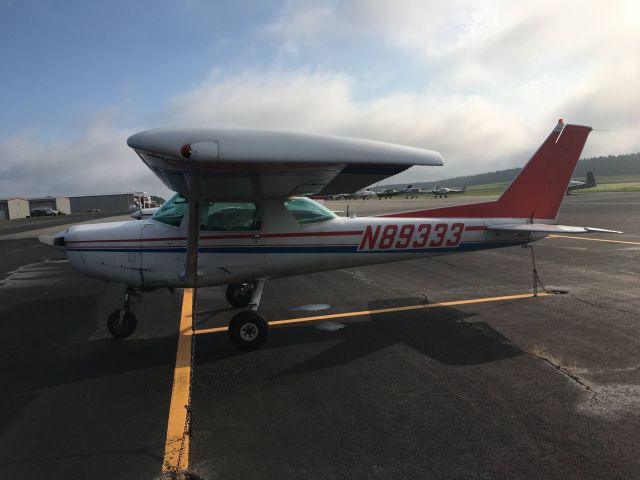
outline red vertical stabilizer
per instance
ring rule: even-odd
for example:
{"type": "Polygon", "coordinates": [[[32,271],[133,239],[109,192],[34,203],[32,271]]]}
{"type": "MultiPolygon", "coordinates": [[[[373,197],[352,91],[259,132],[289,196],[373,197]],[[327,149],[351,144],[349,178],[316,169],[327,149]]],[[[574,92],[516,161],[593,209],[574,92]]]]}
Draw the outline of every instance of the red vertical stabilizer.
{"type": "Polygon", "coordinates": [[[577,162],[592,128],[585,126],[565,124],[560,120],[549,136],[502,195],[497,201],[392,214],[381,216],[390,217],[400,217],[489,218],[523,218],[555,220],[577,162]]]}

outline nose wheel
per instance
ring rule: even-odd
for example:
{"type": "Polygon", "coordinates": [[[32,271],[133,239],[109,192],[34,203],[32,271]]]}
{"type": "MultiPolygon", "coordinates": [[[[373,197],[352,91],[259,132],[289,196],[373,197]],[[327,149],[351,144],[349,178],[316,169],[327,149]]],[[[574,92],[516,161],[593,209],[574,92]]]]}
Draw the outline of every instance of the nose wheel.
{"type": "Polygon", "coordinates": [[[137,319],[135,315],[127,309],[123,313],[122,309],[118,309],[110,314],[107,321],[107,326],[110,333],[116,338],[120,339],[128,337],[135,331],[137,324],[137,319]]]}
{"type": "Polygon", "coordinates": [[[130,310],[130,306],[132,298],[136,299],[140,302],[142,296],[140,292],[132,288],[128,288],[125,292],[123,305],[120,309],[116,310],[110,314],[107,320],[107,327],[110,333],[116,338],[120,339],[128,337],[136,330],[137,324],[137,318],[130,310]]]}

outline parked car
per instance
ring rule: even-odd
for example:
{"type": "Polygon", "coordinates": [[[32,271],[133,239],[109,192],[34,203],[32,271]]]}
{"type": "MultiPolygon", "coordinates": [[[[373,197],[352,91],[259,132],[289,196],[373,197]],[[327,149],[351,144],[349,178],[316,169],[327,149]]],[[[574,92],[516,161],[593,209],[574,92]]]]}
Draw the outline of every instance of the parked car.
{"type": "Polygon", "coordinates": [[[101,209],[99,208],[89,208],[86,210],[87,212],[100,213],[101,211],[101,209]]]}
{"type": "Polygon", "coordinates": [[[31,210],[31,215],[32,217],[41,216],[52,216],[61,215],[62,213],[50,207],[36,207],[32,209],[31,210]]]}

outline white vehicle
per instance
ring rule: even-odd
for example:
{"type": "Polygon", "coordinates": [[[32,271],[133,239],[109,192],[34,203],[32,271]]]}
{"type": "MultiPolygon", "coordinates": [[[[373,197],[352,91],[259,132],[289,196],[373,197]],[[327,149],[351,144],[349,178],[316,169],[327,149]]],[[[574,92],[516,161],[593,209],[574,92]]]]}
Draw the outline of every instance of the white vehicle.
{"type": "Polygon", "coordinates": [[[165,203],[150,219],[73,226],[56,236],[51,243],[65,248],[72,266],[87,276],[126,285],[125,303],[108,317],[108,328],[113,335],[122,339],[135,331],[137,321],[130,309],[129,297],[157,287],[199,287],[227,284],[227,301],[242,310],[233,317],[228,328],[231,340],[240,349],[257,349],[267,338],[268,322],[257,312],[265,282],[272,278],[432,256],[527,244],[552,233],[614,232],[607,230],[556,225],[556,217],[571,175],[591,128],[559,122],[528,164],[497,201],[368,217],[342,218],[302,194],[330,195],[342,191],[354,191],[415,165],[442,165],[441,156],[436,152],[369,141],[276,132],[202,129],[192,130],[150,130],[133,135],[127,141],[145,163],[176,195],[165,203]]]}
{"type": "Polygon", "coordinates": [[[50,207],[36,207],[30,210],[30,212],[32,217],[41,216],[55,216],[60,215],[59,211],[54,209],[50,207]]]}

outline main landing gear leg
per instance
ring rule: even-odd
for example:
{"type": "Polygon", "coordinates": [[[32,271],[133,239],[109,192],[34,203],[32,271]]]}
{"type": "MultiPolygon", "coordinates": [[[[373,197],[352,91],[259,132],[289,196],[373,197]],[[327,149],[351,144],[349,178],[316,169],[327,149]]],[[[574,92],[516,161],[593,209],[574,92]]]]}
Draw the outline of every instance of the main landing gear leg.
{"type": "Polygon", "coordinates": [[[130,310],[131,299],[134,298],[141,302],[141,294],[138,290],[128,287],[125,292],[123,305],[120,309],[116,310],[110,314],[107,320],[107,326],[110,333],[116,338],[120,339],[128,337],[135,331],[137,324],[137,318],[130,310]]]}
{"type": "Polygon", "coordinates": [[[239,312],[231,320],[228,327],[228,332],[231,340],[238,349],[243,350],[254,350],[260,347],[266,341],[268,332],[268,322],[256,311],[259,305],[266,279],[261,279],[256,281],[252,290],[250,299],[247,303],[250,309],[239,312]]]}

